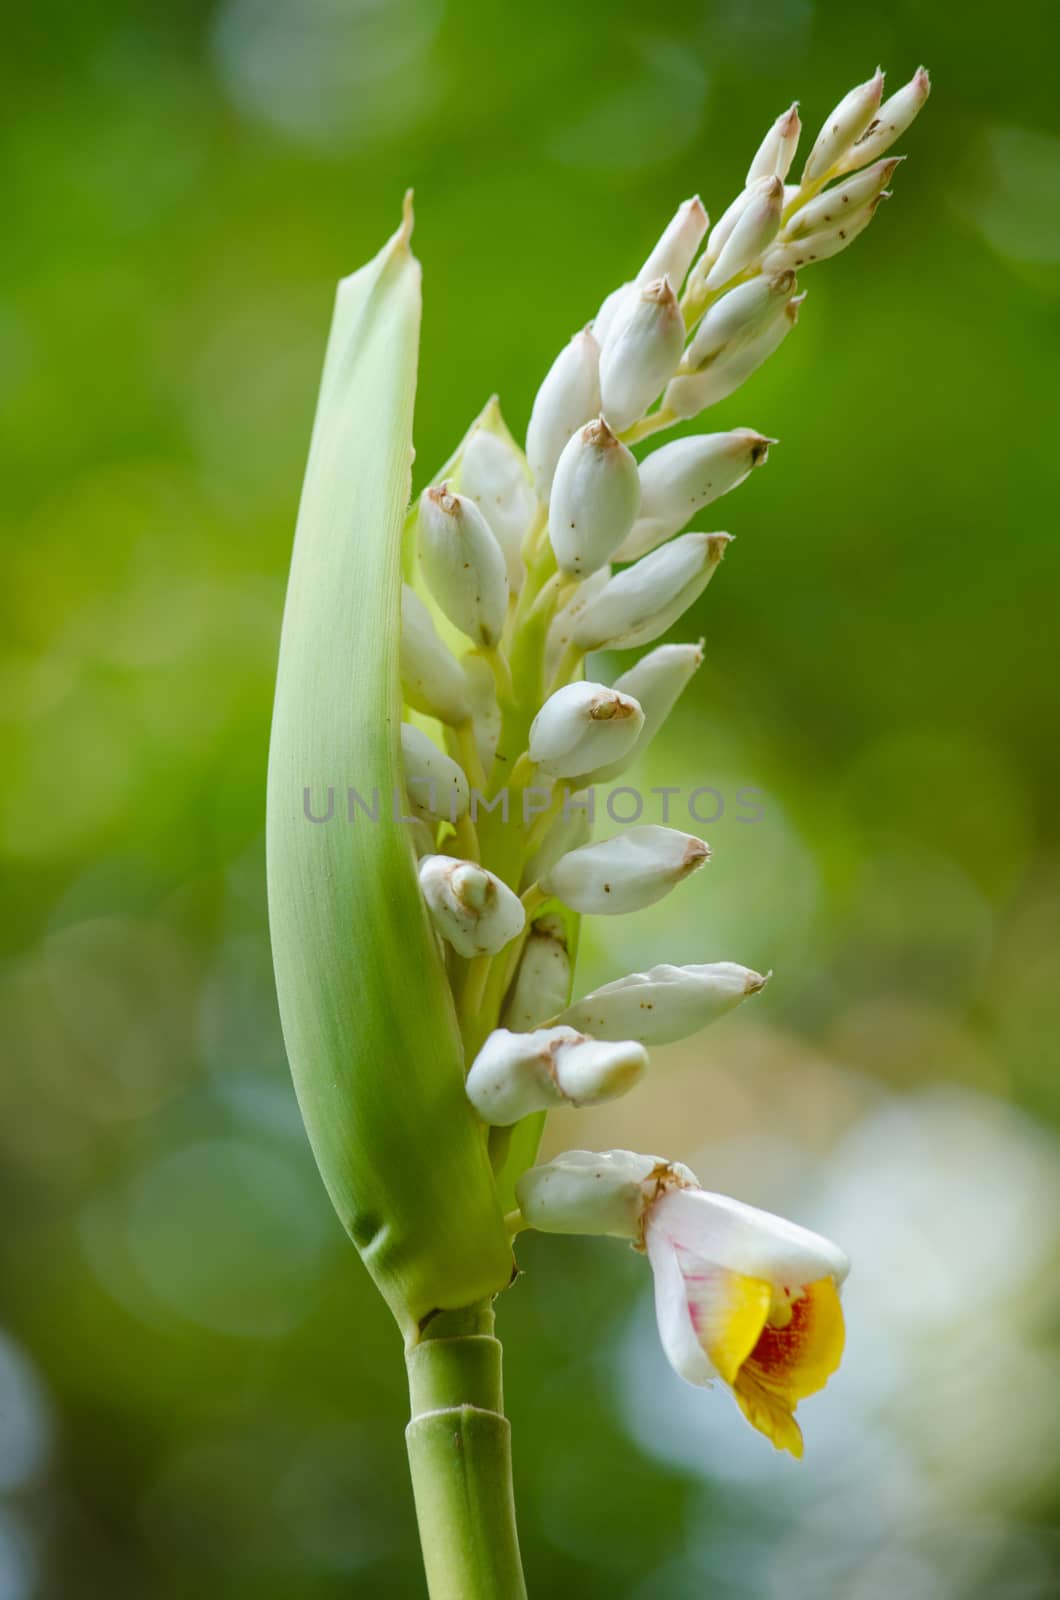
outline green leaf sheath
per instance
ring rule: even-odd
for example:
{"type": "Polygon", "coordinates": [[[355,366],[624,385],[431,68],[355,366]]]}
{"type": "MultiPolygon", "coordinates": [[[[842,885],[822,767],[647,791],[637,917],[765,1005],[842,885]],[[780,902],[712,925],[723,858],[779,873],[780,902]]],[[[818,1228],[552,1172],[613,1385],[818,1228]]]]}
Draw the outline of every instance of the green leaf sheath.
{"type": "Polygon", "coordinates": [[[445,973],[419,890],[408,830],[391,818],[392,795],[402,792],[398,652],[401,534],[410,488],[412,421],[421,301],[419,265],[410,252],[408,220],[375,259],[339,285],[298,521],[282,634],[268,779],[268,866],[270,921],[279,1001],[287,1050],[307,1130],[329,1195],[411,1345],[433,1312],[485,1301],[510,1281],[512,1257],[483,1136],[464,1094],[460,1038],[445,973]],[[368,800],[377,789],[381,820],[345,820],[348,785],[368,800]],[[335,797],[332,820],[315,825],[305,814],[307,789],[315,816],[327,815],[329,788],[335,797]]]}

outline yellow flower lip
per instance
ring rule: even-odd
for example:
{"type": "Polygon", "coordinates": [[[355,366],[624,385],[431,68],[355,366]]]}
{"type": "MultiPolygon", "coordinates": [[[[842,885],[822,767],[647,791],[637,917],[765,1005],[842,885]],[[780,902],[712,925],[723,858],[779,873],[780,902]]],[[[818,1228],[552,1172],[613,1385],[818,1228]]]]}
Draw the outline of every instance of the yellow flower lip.
{"type": "Polygon", "coordinates": [[[689,1311],[702,1348],[721,1378],[730,1386],[747,1420],[776,1446],[802,1458],[803,1437],[794,1416],[799,1401],[821,1390],[840,1364],[844,1343],[843,1315],[835,1282],[830,1276],[801,1287],[776,1289],[768,1281],[721,1269],[692,1274],[682,1266],[689,1292],[689,1311]],[[718,1302],[706,1310],[707,1298],[718,1302]]]}

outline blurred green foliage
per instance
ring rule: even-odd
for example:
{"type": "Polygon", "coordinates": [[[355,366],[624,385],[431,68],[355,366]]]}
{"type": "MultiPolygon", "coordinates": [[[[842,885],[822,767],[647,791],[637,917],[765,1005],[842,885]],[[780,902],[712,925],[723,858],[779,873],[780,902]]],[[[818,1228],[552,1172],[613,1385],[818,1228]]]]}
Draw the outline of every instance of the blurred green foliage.
{"type": "Polygon", "coordinates": [[[1060,885],[1056,832],[1057,451],[1052,437],[1060,307],[1060,157],[1052,6],[856,8],[822,0],[503,8],[477,0],[195,0],[178,5],[92,0],[8,16],[3,147],[8,223],[0,317],[5,449],[0,845],[5,879],[0,1087],[0,1595],[22,1597],[398,1597],[422,1592],[401,1438],[406,1402],[397,1333],[327,1207],[296,1115],[272,998],[262,884],[264,766],[283,585],[334,281],[376,250],[413,183],[426,303],[416,449],[429,472],[496,387],[517,434],[555,349],[636,266],[679,199],[698,189],[715,214],[728,201],[767,122],[797,95],[808,129],[880,59],[899,83],[923,60],[936,84],[887,208],[849,255],[811,273],[798,335],[709,424],[755,426],[783,442],[718,519],[739,541],[680,637],[707,636],[707,662],[646,777],[763,790],[763,821],[709,829],[716,860],[671,915],[588,931],[585,982],[647,960],[732,958],[777,971],[763,1000],[673,1058],[633,1104],[559,1127],[553,1141],[638,1143],[696,1163],[705,1182],[827,1225],[854,1253],[851,1356],[829,1395],[807,1407],[808,1460],[795,1475],[730,1424],[725,1396],[675,1392],[652,1343],[644,1264],[607,1242],[531,1240],[519,1249],[526,1276],[501,1306],[523,1537],[532,1592],[614,1600],[1040,1597],[1055,1592],[1056,1258],[1060,885]]]}

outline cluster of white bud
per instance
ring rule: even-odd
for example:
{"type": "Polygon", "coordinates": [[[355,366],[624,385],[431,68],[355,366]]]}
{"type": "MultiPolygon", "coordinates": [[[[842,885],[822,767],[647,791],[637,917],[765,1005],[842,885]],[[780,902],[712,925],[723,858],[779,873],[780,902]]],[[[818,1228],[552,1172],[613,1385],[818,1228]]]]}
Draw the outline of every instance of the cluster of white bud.
{"type": "MultiPolygon", "coordinates": [[[[645,1047],[690,1036],[763,988],[768,977],[732,962],[652,966],[570,1001],[578,916],[626,914],[654,904],[707,862],[704,840],[663,826],[635,826],[590,843],[591,788],[621,776],[657,734],[702,661],[702,644],[660,644],[608,685],[584,670],[586,655],[653,644],[698,600],[726,554],[729,533],[682,530],[765,462],[774,440],[746,426],[682,437],[637,460],[633,445],[731,395],[792,331],[801,303],[796,272],[841,250],[868,225],[899,164],[887,151],[927,98],[929,78],[922,72],[884,104],[881,73],[851,91],[823,123],[797,184],[789,181],[802,129],[796,105],[775,119],[749,165],[745,186],[712,226],[698,195],[680,205],[635,276],[607,294],[594,318],[557,356],[534,398],[524,454],[491,401],[444,471],[418,500],[402,602],[401,681],[405,706],[434,720],[437,741],[418,725],[402,723],[400,739],[422,893],[442,942],[469,1065],[466,1091],[484,1122],[503,1128],[556,1104],[589,1104],[629,1089],[645,1069],[645,1047]],[[544,796],[533,817],[511,792],[544,796]]],[[[577,1175],[556,1162],[523,1178],[519,1198],[530,1223],[565,1185],[595,1196],[610,1231],[625,1231],[648,1191],[694,1180],[653,1157],[574,1155],[577,1175]]]]}

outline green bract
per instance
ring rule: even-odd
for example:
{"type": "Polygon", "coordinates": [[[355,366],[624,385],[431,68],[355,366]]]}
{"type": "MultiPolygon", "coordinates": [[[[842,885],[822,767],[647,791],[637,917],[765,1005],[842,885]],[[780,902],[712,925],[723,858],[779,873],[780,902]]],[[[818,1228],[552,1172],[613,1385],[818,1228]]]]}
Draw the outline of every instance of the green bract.
{"type": "Polygon", "coordinates": [[[286,1044],[304,1120],[331,1199],[410,1343],[435,1311],[483,1301],[509,1283],[513,1259],[480,1126],[465,1097],[463,1056],[449,986],[418,888],[409,830],[392,819],[392,796],[400,793],[398,648],[401,536],[410,489],[412,420],[421,304],[419,266],[410,250],[411,210],[401,228],[371,262],[339,284],[296,534],[283,627],[269,765],[267,838],[270,917],[277,987],[286,1044]],[[381,818],[345,824],[347,787],[367,798],[378,789],[381,818]],[[306,792],[318,817],[326,814],[331,789],[335,813],[325,825],[309,821],[306,792]]]}

